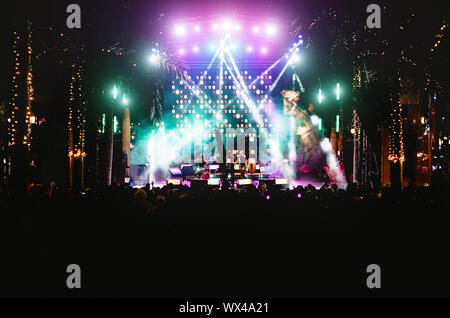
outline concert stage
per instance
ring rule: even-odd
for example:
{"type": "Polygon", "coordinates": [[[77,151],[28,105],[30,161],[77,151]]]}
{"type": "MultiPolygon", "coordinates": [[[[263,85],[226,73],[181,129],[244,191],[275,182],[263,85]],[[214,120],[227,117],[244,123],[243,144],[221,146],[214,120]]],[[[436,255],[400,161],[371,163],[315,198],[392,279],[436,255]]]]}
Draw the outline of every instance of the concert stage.
{"type": "MultiPolygon", "coordinates": [[[[310,184],[318,190],[323,184],[323,182],[320,182],[311,178],[312,179],[292,180],[288,180],[288,189],[292,189],[298,186],[306,187],[310,184]]],[[[156,179],[153,184],[153,187],[157,187],[161,188],[167,185],[170,179],[156,179]]],[[[191,187],[191,180],[184,180],[179,183],[185,186],[191,187]]],[[[258,187],[261,180],[251,180],[251,184],[258,187]]],[[[140,188],[145,187],[145,184],[135,184],[132,188],[140,188]]],[[[236,179],[234,186],[236,190],[238,187],[238,183],[236,179]]],[[[270,182],[275,182],[276,178],[267,180],[274,180],[270,182]]],[[[220,179],[214,179],[219,181],[221,186],[220,179]]],[[[240,180],[248,180],[246,179],[237,179],[240,180]]],[[[202,180],[201,178],[196,180],[202,180]]],[[[277,179],[280,180],[282,179],[277,179]]]]}

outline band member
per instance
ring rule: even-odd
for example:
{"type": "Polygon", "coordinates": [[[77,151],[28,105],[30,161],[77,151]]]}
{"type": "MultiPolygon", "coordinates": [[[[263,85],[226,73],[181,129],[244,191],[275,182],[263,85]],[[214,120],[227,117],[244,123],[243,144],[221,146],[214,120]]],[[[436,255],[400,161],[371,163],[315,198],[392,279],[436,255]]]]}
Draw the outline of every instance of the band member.
{"type": "Polygon", "coordinates": [[[205,166],[202,173],[202,179],[210,179],[210,176],[209,169],[208,165],[205,165],[205,166]]]}

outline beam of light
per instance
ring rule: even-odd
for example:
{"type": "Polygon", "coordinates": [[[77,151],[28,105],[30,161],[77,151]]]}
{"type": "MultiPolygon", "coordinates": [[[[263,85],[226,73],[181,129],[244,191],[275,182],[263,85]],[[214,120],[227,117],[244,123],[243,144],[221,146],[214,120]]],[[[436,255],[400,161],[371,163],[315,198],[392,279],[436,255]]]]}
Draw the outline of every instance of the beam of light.
{"type": "Polygon", "coordinates": [[[289,65],[289,63],[286,63],[282,70],[275,81],[274,81],[270,90],[270,94],[273,91],[276,86],[283,75],[287,69],[289,65]]]}
{"type": "Polygon", "coordinates": [[[289,141],[288,145],[289,149],[289,163],[290,161],[292,171],[295,171],[295,163],[297,160],[297,154],[295,141],[296,137],[296,121],[294,116],[289,116],[290,122],[289,137],[289,141]]]}
{"type": "Polygon", "coordinates": [[[336,88],[336,98],[339,102],[340,98],[340,92],[341,94],[340,89],[340,83],[337,83],[336,88]]]}
{"type": "MultiPolygon", "coordinates": [[[[244,96],[244,101],[249,107],[252,112],[252,115],[255,120],[258,124],[262,125],[263,123],[262,119],[259,113],[259,111],[254,102],[251,98],[250,95],[248,88],[245,83],[235,62],[234,59],[228,49],[226,49],[226,52],[230,61],[232,65],[243,90],[244,93],[243,98],[244,96]]],[[[227,66],[230,70],[230,72],[233,77],[233,72],[229,67],[227,64],[227,66]]],[[[232,78],[236,79],[236,75],[232,78]]]]}
{"type": "Polygon", "coordinates": [[[336,115],[336,132],[338,133],[340,129],[340,116],[338,115],[336,115]]]}
{"type": "Polygon", "coordinates": [[[249,96],[248,90],[244,83],[238,75],[237,79],[232,70],[226,61],[224,59],[224,63],[231,75],[236,84],[238,89],[239,89],[242,96],[240,99],[244,101],[248,108],[252,111],[252,115],[255,120],[258,124],[262,124],[263,123],[261,117],[259,116],[259,112],[255,104],[251,99],[249,96]]]}
{"type": "Polygon", "coordinates": [[[118,90],[116,86],[114,86],[113,91],[113,98],[116,99],[117,99],[118,90]]]}
{"type": "Polygon", "coordinates": [[[306,91],[305,90],[299,77],[297,73],[295,75],[296,79],[299,84],[301,91],[302,92],[306,91]]]}
{"type": "Polygon", "coordinates": [[[331,174],[336,181],[338,187],[341,188],[346,188],[348,184],[341,168],[335,154],[331,144],[328,138],[324,138],[320,143],[320,146],[326,157],[327,164],[331,174]]]}
{"type": "MultiPolygon", "coordinates": [[[[192,94],[191,95],[190,100],[192,100],[192,97],[195,96],[202,101],[203,97],[196,93],[199,89],[199,87],[198,86],[194,84],[189,82],[189,80],[185,75],[183,72],[179,72],[179,75],[184,84],[188,87],[192,94]]],[[[220,52],[220,48],[215,53],[209,64],[207,68],[202,74],[200,77],[200,82],[202,81],[205,75],[210,69],[218,56],[220,52]]],[[[211,108],[211,106],[207,102],[207,107],[211,108]]]]}
{"type": "Polygon", "coordinates": [[[318,101],[320,105],[323,101],[324,96],[323,98],[323,96],[322,89],[319,89],[318,101]]]}

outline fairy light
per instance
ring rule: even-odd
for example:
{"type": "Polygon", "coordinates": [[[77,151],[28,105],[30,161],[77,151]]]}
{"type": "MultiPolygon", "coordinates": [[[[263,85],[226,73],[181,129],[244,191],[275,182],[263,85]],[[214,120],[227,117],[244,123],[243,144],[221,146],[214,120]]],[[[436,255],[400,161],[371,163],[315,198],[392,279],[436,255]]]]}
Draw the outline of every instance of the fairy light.
{"type": "Polygon", "coordinates": [[[389,143],[389,154],[388,158],[390,161],[397,162],[397,161],[404,162],[404,152],[403,129],[402,105],[398,103],[397,107],[395,107],[391,115],[391,122],[389,127],[391,131],[389,143]]]}
{"type": "Polygon", "coordinates": [[[77,60],[72,66],[72,75],[69,90],[69,105],[68,128],[68,156],[71,158],[82,158],[86,156],[85,149],[86,127],[86,103],[83,92],[83,85],[82,87],[84,69],[82,65],[84,61],[77,60]]]}
{"type": "Polygon", "coordinates": [[[23,144],[27,146],[29,150],[31,146],[31,133],[32,125],[31,118],[32,114],[31,111],[31,107],[33,99],[34,91],[32,83],[33,76],[32,69],[32,33],[31,26],[32,28],[31,22],[28,22],[27,27],[27,68],[26,87],[27,103],[25,111],[25,125],[26,129],[23,138],[23,144]]]}
{"type": "Polygon", "coordinates": [[[34,98],[32,63],[32,26],[31,22],[27,22],[26,34],[25,37],[21,37],[18,32],[14,32],[13,49],[14,62],[13,69],[13,75],[11,81],[11,94],[8,125],[8,146],[14,146],[21,142],[30,151],[32,137],[31,136],[32,125],[36,121],[31,109],[34,98]]]}

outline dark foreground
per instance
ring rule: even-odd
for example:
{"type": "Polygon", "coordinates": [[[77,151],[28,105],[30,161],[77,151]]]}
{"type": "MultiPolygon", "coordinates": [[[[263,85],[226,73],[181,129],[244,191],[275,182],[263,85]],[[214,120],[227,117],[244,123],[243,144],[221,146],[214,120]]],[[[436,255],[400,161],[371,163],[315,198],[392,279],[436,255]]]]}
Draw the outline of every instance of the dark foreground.
{"type": "Polygon", "coordinates": [[[184,188],[176,190],[168,188],[147,191],[148,198],[139,198],[134,189],[108,188],[92,189],[83,194],[56,188],[50,193],[42,187],[35,187],[22,197],[13,197],[1,191],[0,236],[2,246],[0,297],[218,297],[317,297],[450,296],[450,263],[448,249],[450,240],[449,193],[445,187],[406,189],[400,194],[386,188],[379,191],[362,191],[350,188],[346,191],[320,190],[299,188],[292,191],[273,189],[261,194],[255,187],[242,191],[195,190],[184,188]],[[82,275],[82,289],[72,291],[66,287],[66,269],[69,264],[80,264],[82,275]],[[382,289],[370,290],[366,285],[368,264],[380,264],[382,289]]]}

